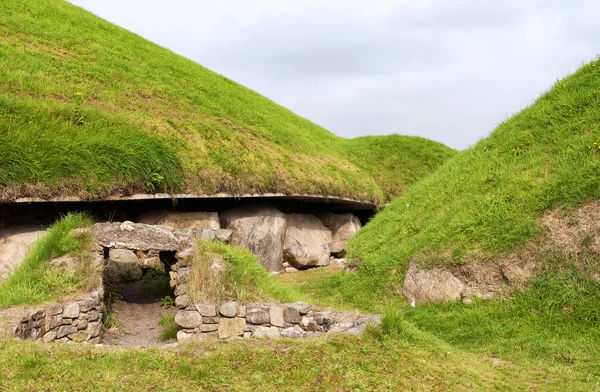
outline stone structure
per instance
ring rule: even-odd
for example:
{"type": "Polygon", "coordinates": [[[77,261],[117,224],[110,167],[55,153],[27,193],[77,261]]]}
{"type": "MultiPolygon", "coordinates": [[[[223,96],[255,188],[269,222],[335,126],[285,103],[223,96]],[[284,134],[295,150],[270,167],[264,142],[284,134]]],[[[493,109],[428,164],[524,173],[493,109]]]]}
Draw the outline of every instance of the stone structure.
{"type": "Polygon", "coordinates": [[[96,344],[101,342],[103,330],[103,317],[105,309],[103,301],[104,291],[102,287],[76,300],[63,303],[55,303],[47,304],[32,312],[22,317],[14,332],[17,337],[24,339],[40,340],[45,343],[56,342],[71,342],[96,344]]]}
{"type": "Polygon", "coordinates": [[[339,257],[344,257],[346,253],[346,249],[347,241],[354,236],[361,227],[360,220],[355,216],[349,213],[343,214],[324,213],[318,216],[324,224],[332,233],[332,241],[330,249],[332,255],[339,257]]]}
{"type": "Polygon", "coordinates": [[[332,237],[331,231],[325,227],[322,223],[316,216],[308,214],[287,214],[286,217],[287,226],[284,239],[283,254],[284,261],[289,263],[293,267],[300,269],[311,267],[329,266],[330,248],[332,237]]]}

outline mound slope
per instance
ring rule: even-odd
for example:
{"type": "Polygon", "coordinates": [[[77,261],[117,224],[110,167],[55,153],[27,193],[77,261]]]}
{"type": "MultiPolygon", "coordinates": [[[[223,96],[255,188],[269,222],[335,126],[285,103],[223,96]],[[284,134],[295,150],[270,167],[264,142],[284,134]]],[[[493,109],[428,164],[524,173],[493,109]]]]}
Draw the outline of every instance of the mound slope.
{"type": "Polygon", "coordinates": [[[415,185],[402,196],[393,201],[364,228],[350,244],[350,254],[355,263],[360,264],[358,276],[347,280],[349,290],[356,291],[356,285],[366,285],[385,296],[397,291],[404,278],[404,272],[409,262],[414,262],[422,267],[458,266],[475,262],[493,262],[498,257],[518,250],[542,238],[546,231],[542,218],[552,209],[572,209],[586,202],[600,197],[600,111],[600,61],[596,59],[580,68],[576,73],[560,81],[533,104],[497,127],[493,133],[473,147],[449,160],[433,174],[415,185]]]}
{"type": "Polygon", "coordinates": [[[74,196],[93,198],[138,192],[182,192],[198,194],[233,193],[274,193],[340,196],[381,203],[400,193],[405,186],[440,164],[454,152],[450,149],[424,139],[395,137],[391,151],[385,151],[383,142],[366,158],[366,149],[371,143],[349,140],[337,136],[248,89],[189,60],[97,17],[62,0],[36,1],[7,0],[0,11],[0,200],[7,201],[20,197],[74,196]],[[433,151],[415,159],[403,158],[396,161],[383,158],[394,153],[408,153],[412,151],[433,151]]]}

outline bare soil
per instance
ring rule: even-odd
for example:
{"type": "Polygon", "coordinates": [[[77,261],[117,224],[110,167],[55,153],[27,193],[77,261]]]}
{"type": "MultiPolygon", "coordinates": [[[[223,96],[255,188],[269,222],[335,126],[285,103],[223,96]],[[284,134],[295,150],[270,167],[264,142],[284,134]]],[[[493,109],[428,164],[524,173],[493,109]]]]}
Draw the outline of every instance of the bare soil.
{"type": "Polygon", "coordinates": [[[158,338],[164,327],[159,325],[161,317],[175,314],[175,309],[166,307],[160,304],[161,299],[168,294],[156,289],[160,284],[157,280],[144,280],[137,282],[123,283],[110,288],[112,292],[116,293],[118,298],[111,306],[111,310],[118,323],[118,327],[107,329],[104,335],[103,343],[109,345],[117,345],[123,347],[146,346],[157,346],[175,342],[175,339],[162,341],[158,338]]]}

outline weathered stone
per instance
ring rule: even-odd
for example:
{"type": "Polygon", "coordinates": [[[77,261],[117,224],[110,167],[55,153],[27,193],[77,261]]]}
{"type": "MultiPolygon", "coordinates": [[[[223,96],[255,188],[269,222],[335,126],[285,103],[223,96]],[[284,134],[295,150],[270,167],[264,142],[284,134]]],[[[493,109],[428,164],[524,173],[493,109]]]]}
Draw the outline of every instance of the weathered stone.
{"type": "Polygon", "coordinates": [[[174,282],[174,286],[170,286],[173,287],[175,287],[174,293],[176,297],[177,296],[183,295],[187,293],[187,285],[184,284],[178,285],[176,281],[172,281],[170,282],[174,282]]]}
{"type": "Polygon", "coordinates": [[[284,319],[285,323],[294,324],[298,324],[301,320],[301,316],[299,310],[295,307],[290,306],[286,306],[285,309],[284,315],[284,319]]]}
{"type": "Polygon", "coordinates": [[[82,343],[92,345],[101,345],[101,337],[94,337],[96,338],[92,338],[82,343]]]}
{"type": "Polygon", "coordinates": [[[252,336],[252,332],[244,332],[243,337],[243,338],[247,339],[245,338],[251,338],[252,336]]]}
{"type": "Polygon", "coordinates": [[[334,317],[335,323],[356,322],[360,316],[360,313],[357,311],[344,311],[340,312],[336,312],[334,317]]]}
{"type": "Polygon", "coordinates": [[[136,222],[151,225],[160,225],[178,229],[196,229],[203,230],[207,229],[218,230],[220,229],[218,213],[214,212],[185,212],[163,211],[151,211],[139,216],[136,222]]]}
{"type": "Polygon", "coordinates": [[[199,330],[202,332],[213,332],[218,330],[218,324],[202,324],[201,326],[200,324],[199,330]]]}
{"type": "Polygon", "coordinates": [[[232,337],[237,336],[242,336],[244,331],[245,321],[243,318],[221,318],[219,322],[218,331],[218,335],[219,339],[223,339],[232,337]]]}
{"type": "Polygon", "coordinates": [[[52,315],[47,315],[45,319],[45,329],[49,331],[61,325],[63,325],[62,323],[62,319],[61,315],[56,315],[50,316],[52,315]]]}
{"type": "Polygon", "coordinates": [[[140,259],[141,263],[138,265],[143,269],[162,269],[162,263],[159,257],[146,257],[148,258],[140,259]]]}
{"type": "Polygon", "coordinates": [[[98,311],[94,309],[92,310],[85,314],[80,314],[79,318],[82,319],[84,319],[90,321],[95,321],[99,319],[100,317],[100,315],[98,311]]]}
{"type": "Polygon", "coordinates": [[[335,322],[335,317],[332,312],[316,312],[315,311],[314,316],[316,319],[318,325],[324,326],[326,330],[327,329],[335,322]]]}
{"type": "Polygon", "coordinates": [[[244,332],[251,332],[251,333],[255,331],[256,329],[260,327],[259,325],[255,325],[246,323],[245,327],[244,328],[244,332]]]}
{"type": "Polygon", "coordinates": [[[247,306],[246,316],[247,322],[258,325],[265,324],[269,324],[270,320],[269,310],[267,308],[259,307],[255,307],[247,306]]]}
{"type": "Polygon", "coordinates": [[[68,335],[69,339],[75,342],[79,343],[84,341],[87,337],[86,333],[83,331],[79,331],[81,332],[78,332],[68,335]]]}
{"type": "Polygon", "coordinates": [[[109,258],[104,270],[104,278],[109,282],[134,281],[141,279],[143,273],[138,264],[138,259],[133,251],[126,249],[110,249],[109,258]]]}
{"type": "Polygon", "coordinates": [[[186,294],[186,295],[177,296],[175,299],[175,304],[177,308],[181,309],[185,308],[189,306],[191,301],[190,297],[186,294]]]}
{"type": "Polygon", "coordinates": [[[99,336],[102,330],[102,324],[98,322],[90,322],[87,327],[86,332],[87,335],[93,338],[99,336]]]}
{"type": "Polygon", "coordinates": [[[285,304],[289,307],[292,307],[298,310],[298,311],[301,315],[305,315],[309,312],[311,311],[312,307],[311,305],[305,302],[298,301],[293,303],[285,304]]]}
{"type": "Polygon", "coordinates": [[[284,312],[285,308],[284,307],[275,305],[269,308],[270,324],[277,327],[283,327],[285,321],[284,318],[284,312]]]}
{"type": "Polygon", "coordinates": [[[332,233],[332,241],[330,249],[331,253],[339,257],[343,257],[346,252],[346,247],[347,241],[355,235],[358,230],[360,230],[361,226],[360,220],[355,216],[349,213],[339,214],[326,213],[319,216],[324,225],[330,229],[332,233]]]}
{"type": "Polygon", "coordinates": [[[80,312],[87,312],[94,308],[96,305],[96,301],[91,298],[87,298],[82,300],[78,301],[79,307],[80,312]]]}
{"type": "Polygon", "coordinates": [[[194,255],[193,251],[190,247],[181,251],[177,252],[176,257],[178,261],[179,266],[184,267],[189,266],[191,263],[193,259],[194,255]]]}
{"type": "Polygon", "coordinates": [[[287,214],[286,217],[287,226],[285,234],[284,243],[283,259],[293,267],[303,269],[303,268],[329,265],[330,248],[331,240],[331,233],[316,216],[305,214],[287,214]]]}
{"type": "Polygon", "coordinates": [[[233,234],[232,230],[222,229],[215,231],[215,236],[214,240],[217,242],[225,243],[229,243],[231,241],[232,235],[233,234]]]}
{"type": "Polygon", "coordinates": [[[218,324],[219,322],[219,317],[213,316],[203,316],[203,323],[206,324],[218,324]]]}
{"type": "Polygon", "coordinates": [[[112,223],[98,223],[92,226],[92,231],[94,240],[98,245],[109,248],[144,250],[169,251],[176,251],[180,241],[169,229],[165,227],[127,222],[120,223],[114,222],[112,223]]]}
{"type": "Polygon", "coordinates": [[[71,302],[64,306],[64,309],[62,314],[62,318],[76,318],[79,316],[80,312],[80,307],[78,303],[76,302],[71,302]]]}
{"type": "Polygon", "coordinates": [[[356,326],[355,325],[355,324],[351,322],[341,322],[343,323],[338,323],[331,325],[328,331],[332,333],[337,332],[344,332],[356,326]]]}
{"type": "Polygon", "coordinates": [[[49,331],[45,333],[42,338],[42,342],[47,343],[49,343],[55,340],[57,335],[56,331],[49,331]]]}
{"type": "Polygon", "coordinates": [[[187,332],[183,330],[179,330],[177,333],[177,338],[178,342],[181,342],[189,340],[195,337],[195,333],[191,332],[187,332]]]}
{"type": "Polygon", "coordinates": [[[281,335],[282,337],[291,338],[302,338],[305,334],[303,330],[298,326],[294,326],[292,327],[286,328],[281,331],[281,335]]]}
{"type": "Polygon", "coordinates": [[[280,271],[283,260],[283,243],[286,225],[285,215],[276,209],[271,207],[253,206],[245,206],[226,211],[225,213],[221,214],[221,223],[223,227],[232,231],[231,242],[233,244],[247,249],[256,256],[260,263],[269,271],[280,271]]]}
{"type": "Polygon", "coordinates": [[[246,316],[246,306],[244,305],[239,305],[237,315],[239,317],[245,318],[246,316]]]}
{"type": "Polygon", "coordinates": [[[87,328],[89,323],[88,322],[87,320],[85,320],[77,319],[73,321],[72,325],[78,329],[78,330],[82,330],[87,328]]]}
{"type": "MultiPolygon", "coordinates": [[[[46,231],[40,229],[40,225],[26,225],[22,226],[15,226],[9,227],[3,230],[0,236],[0,281],[2,281],[12,274],[17,267],[24,261],[30,247],[40,238],[45,235],[46,231]]],[[[0,228],[1,226],[2,218],[0,215],[0,228]]]]}
{"type": "Polygon", "coordinates": [[[413,306],[422,303],[437,303],[461,299],[465,286],[462,281],[453,275],[450,271],[440,268],[435,268],[428,270],[419,268],[415,263],[411,262],[408,266],[406,272],[402,291],[404,296],[413,306]]]}
{"type": "Polygon", "coordinates": [[[230,318],[236,317],[238,312],[238,303],[233,301],[229,301],[229,302],[222,303],[219,309],[219,312],[222,316],[230,318]]]}
{"type": "Polygon", "coordinates": [[[58,328],[57,332],[56,339],[60,339],[68,335],[78,332],[77,328],[71,325],[63,325],[58,328]]]}
{"type": "Polygon", "coordinates": [[[214,241],[216,236],[215,230],[207,229],[206,230],[202,230],[202,235],[201,233],[200,239],[203,241],[214,241]]]}
{"type": "Polygon", "coordinates": [[[317,331],[317,323],[315,319],[313,317],[303,316],[301,320],[299,325],[303,330],[312,332],[317,331]]]}
{"type": "Polygon", "coordinates": [[[180,283],[185,283],[189,274],[189,267],[181,267],[183,268],[179,268],[177,272],[177,281],[180,283]]]}
{"type": "Polygon", "coordinates": [[[290,273],[298,272],[299,270],[297,268],[291,267],[286,267],[285,270],[285,272],[290,273]]]}
{"type": "Polygon", "coordinates": [[[280,332],[279,328],[275,327],[268,327],[260,326],[255,331],[254,330],[253,337],[260,338],[271,338],[275,339],[279,337],[280,336],[280,332]]]}
{"type": "Polygon", "coordinates": [[[174,318],[174,322],[178,325],[183,328],[187,328],[192,329],[200,326],[203,322],[202,317],[197,311],[193,311],[179,310],[176,314],[174,318]]]}
{"type": "Polygon", "coordinates": [[[216,306],[213,304],[200,304],[196,303],[195,306],[197,310],[202,316],[206,316],[213,317],[217,315],[216,310],[216,306]]]}
{"type": "Polygon", "coordinates": [[[63,306],[61,304],[57,303],[51,303],[47,305],[46,310],[47,315],[56,315],[61,314],[63,310],[63,306]]]}

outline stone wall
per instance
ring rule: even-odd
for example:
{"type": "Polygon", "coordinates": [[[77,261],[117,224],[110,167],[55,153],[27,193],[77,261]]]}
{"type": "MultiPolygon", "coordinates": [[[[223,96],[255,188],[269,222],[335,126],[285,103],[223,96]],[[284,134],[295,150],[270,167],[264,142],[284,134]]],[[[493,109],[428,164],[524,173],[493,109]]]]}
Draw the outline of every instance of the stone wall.
{"type": "Polygon", "coordinates": [[[103,301],[104,291],[102,287],[80,298],[63,303],[54,303],[46,304],[22,317],[14,332],[16,337],[24,339],[40,340],[45,343],[56,342],[72,342],[96,344],[101,342],[103,330],[103,317],[105,309],[103,301]]]}

